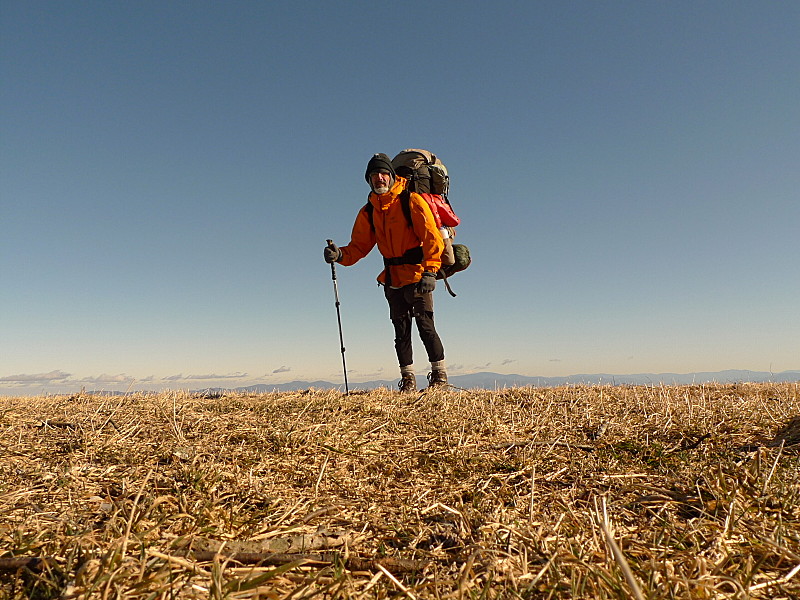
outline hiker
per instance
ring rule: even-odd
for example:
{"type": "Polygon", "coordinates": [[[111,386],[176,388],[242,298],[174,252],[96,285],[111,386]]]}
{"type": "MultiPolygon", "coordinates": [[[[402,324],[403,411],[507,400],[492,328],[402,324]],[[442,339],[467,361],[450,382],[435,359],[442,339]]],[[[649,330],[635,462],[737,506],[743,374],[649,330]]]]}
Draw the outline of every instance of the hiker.
{"type": "Polygon", "coordinates": [[[433,294],[444,245],[428,203],[417,194],[406,191],[407,180],[396,175],[390,158],[384,153],[374,155],[368,162],[365,177],[371,189],[367,203],[357,214],[349,244],[340,248],[331,242],[324,250],[325,262],[351,266],[366,256],[376,244],[384,259],[384,269],[378,277],[379,284],[383,285],[395,334],[395,347],[400,369],[401,379],[399,385],[401,391],[412,392],[417,390],[412,351],[412,318],[416,320],[417,328],[430,362],[429,387],[446,386],[447,382],[443,345],[435,328],[433,316],[433,294]]]}

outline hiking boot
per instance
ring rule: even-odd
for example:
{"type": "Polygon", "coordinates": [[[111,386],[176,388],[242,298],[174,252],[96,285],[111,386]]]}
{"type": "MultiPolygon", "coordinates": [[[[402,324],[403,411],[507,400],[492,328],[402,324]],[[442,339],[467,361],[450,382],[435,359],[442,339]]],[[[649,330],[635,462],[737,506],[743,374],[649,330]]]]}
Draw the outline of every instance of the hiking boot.
{"type": "Polygon", "coordinates": [[[442,370],[433,370],[428,376],[429,388],[440,387],[445,387],[448,385],[448,381],[446,371],[442,370]]]}
{"type": "Polygon", "coordinates": [[[402,374],[402,378],[399,383],[399,392],[416,392],[417,388],[415,376],[413,373],[402,374]]]}

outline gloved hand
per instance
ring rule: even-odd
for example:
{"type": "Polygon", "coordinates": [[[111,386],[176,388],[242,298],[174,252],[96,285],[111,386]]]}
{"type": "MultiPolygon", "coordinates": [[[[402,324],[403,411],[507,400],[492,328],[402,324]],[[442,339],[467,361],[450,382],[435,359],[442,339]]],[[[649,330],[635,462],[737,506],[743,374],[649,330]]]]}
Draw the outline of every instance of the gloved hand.
{"type": "Polygon", "coordinates": [[[328,263],[338,262],[342,257],[342,252],[336,245],[331,242],[327,247],[325,247],[323,252],[325,261],[328,263]]]}
{"type": "Polygon", "coordinates": [[[434,291],[436,282],[436,274],[431,272],[423,272],[422,277],[417,284],[416,291],[419,293],[429,293],[434,291]]]}

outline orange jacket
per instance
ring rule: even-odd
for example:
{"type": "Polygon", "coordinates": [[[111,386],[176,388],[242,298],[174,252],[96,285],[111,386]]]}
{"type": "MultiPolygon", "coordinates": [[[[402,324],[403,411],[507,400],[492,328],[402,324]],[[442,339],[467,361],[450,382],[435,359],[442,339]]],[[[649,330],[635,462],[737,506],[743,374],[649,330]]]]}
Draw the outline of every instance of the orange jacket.
{"type": "MultiPolygon", "coordinates": [[[[444,245],[428,203],[416,193],[410,194],[410,205],[413,229],[409,227],[400,202],[399,195],[405,188],[406,180],[398,176],[394,185],[386,194],[379,195],[373,192],[369,196],[369,202],[373,205],[372,217],[374,232],[371,226],[368,214],[364,208],[359,211],[354,224],[349,244],[341,248],[342,254],[340,264],[350,266],[366,256],[376,244],[381,254],[387,258],[399,257],[412,248],[421,246],[423,253],[422,264],[398,265],[389,266],[392,287],[400,287],[418,282],[423,272],[437,272],[441,266],[441,255],[444,245]]],[[[377,278],[380,283],[386,283],[385,268],[377,278]]]]}

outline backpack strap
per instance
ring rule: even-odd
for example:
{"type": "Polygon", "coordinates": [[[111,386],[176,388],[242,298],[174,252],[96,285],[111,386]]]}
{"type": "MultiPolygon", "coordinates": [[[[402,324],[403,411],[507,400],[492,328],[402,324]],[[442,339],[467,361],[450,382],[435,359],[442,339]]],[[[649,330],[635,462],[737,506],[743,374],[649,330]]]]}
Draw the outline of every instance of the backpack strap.
{"type": "Polygon", "coordinates": [[[439,273],[441,273],[441,277],[448,292],[452,297],[456,297],[457,295],[452,289],[449,283],[446,272],[442,269],[440,269],[439,273]]]}
{"type": "Polygon", "coordinates": [[[402,256],[388,258],[384,256],[384,265],[387,267],[391,265],[421,264],[424,257],[422,249],[422,246],[415,246],[405,252],[402,256]]]}
{"type": "Polygon", "coordinates": [[[362,209],[366,212],[371,229],[375,233],[375,228],[373,218],[374,206],[368,201],[362,209]]]}
{"type": "Polygon", "coordinates": [[[401,203],[401,207],[402,209],[409,227],[413,229],[413,223],[411,215],[410,201],[410,197],[411,193],[408,189],[404,189],[399,196],[401,203]]]}

